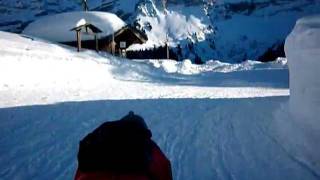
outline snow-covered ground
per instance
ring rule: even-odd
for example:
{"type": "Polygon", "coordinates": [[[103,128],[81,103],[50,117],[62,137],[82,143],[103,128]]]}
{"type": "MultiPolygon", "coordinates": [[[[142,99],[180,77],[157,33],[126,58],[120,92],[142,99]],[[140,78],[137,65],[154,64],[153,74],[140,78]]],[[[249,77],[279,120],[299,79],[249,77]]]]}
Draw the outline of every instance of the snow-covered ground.
{"type": "Polygon", "coordinates": [[[232,98],[276,96],[288,95],[288,73],[285,61],[281,60],[266,65],[258,62],[248,61],[241,64],[230,64],[217,61],[211,61],[204,65],[199,66],[191,64],[187,59],[181,63],[173,61],[156,61],[152,60],[140,61],[133,61],[115,58],[107,54],[99,55],[91,51],[76,53],[75,49],[64,47],[33,38],[1,32],[1,56],[0,77],[7,77],[0,80],[1,92],[0,103],[2,107],[9,106],[55,103],[54,102],[112,99],[146,99],[169,98],[232,98]],[[39,96],[34,96],[35,92],[39,96]]]}
{"type": "Polygon", "coordinates": [[[174,179],[315,179],[319,179],[319,172],[299,159],[279,142],[274,128],[277,122],[275,116],[284,115],[288,110],[287,105],[289,97],[288,71],[285,59],[266,64],[253,61],[247,61],[241,64],[231,64],[212,61],[200,66],[191,64],[188,60],[182,62],[145,60],[141,61],[131,61],[89,51],[76,53],[76,50],[37,39],[9,33],[0,32],[0,175],[1,179],[72,179],[77,165],[76,158],[79,140],[104,121],[118,119],[131,110],[143,116],[153,132],[153,138],[161,147],[172,162],[174,179]]]}

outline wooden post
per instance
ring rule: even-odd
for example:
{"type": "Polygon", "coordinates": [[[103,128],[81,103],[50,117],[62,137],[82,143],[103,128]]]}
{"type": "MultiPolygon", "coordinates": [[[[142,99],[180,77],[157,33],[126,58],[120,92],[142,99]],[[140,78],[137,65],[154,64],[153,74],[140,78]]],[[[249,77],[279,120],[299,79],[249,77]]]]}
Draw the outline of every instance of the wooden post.
{"type": "Polygon", "coordinates": [[[115,44],[114,33],[112,36],[112,55],[115,55],[115,44]]]}
{"type": "Polygon", "coordinates": [[[98,38],[96,33],[94,36],[95,37],[96,51],[98,52],[99,51],[98,38]]]}
{"type": "Polygon", "coordinates": [[[78,30],[76,31],[77,37],[77,47],[78,47],[77,51],[80,52],[81,48],[81,35],[80,30],[78,30]]]}
{"type": "Polygon", "coordinates": [[[170,59],[169,52],[169,47],[167,43],[167,59],[170,59]]]}
{"type": "Polygon", "coordinates": [[[166,58],[169,59],[170,58],[169,55],[169,50],[168,37],[168,33],[166,36],[166,58]]]}

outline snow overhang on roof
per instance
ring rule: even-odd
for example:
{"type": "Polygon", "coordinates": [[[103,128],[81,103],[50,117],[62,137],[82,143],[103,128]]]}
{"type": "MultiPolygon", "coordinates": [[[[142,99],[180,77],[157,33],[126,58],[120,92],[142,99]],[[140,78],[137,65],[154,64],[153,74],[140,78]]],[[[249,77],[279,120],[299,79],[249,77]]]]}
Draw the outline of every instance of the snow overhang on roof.
{"type": "MultiPolygon", "coordinates": [[[[76,27],[79,20],[84,19],[87,21],[85,22],[92,24],[101,30],[100,36],[104,37],[114,33],[115,32],[126,26],[126,23],[119,18],[119,17],[114,14],[105,12],[87,11],[88,12],[82,11],[77,12],[71,12],[58,14],[50,16],[46,16],[39,19],[35,21],[30,24],[24,29],[23,34],[24,34],[52,41],[59,42],[69,42],[76,41],[76,37],[74,32],[69,30],[76,27]]],[[[92,39],[92,36],[87,35],[83,35],[82,38],[84,40],[88,40],[92,39]]]]}
{"type": "Polygon", "coordinates": [[[88,34],[92,34],[92,35],[104,32],[97,27],[90,23],[87,23],[85,19],[81,19],[77,24],[76,27],[73,28],[69,31],[79,31],[83,30],[88,34]]]}

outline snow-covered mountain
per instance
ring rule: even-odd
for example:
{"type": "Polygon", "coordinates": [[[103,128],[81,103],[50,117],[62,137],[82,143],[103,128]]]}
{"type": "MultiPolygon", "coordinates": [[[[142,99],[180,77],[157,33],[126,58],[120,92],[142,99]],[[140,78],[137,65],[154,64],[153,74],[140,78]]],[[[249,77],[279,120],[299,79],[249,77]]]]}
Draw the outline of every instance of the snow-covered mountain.
{"type": "MultiPolygon", "coordinates": [[[[146,45],[131,47],[132,50],[139,49],[148,49],[164,45],[167,39],[169,40],[169,45],[173,47],[179,59],[193,59],[199,58],[204,61],[212,59],[217,59],[229,62],[237,62],[249,59],[268,60],[272,60],[279,56],[284,56],[283,49],[283,43],[285,38],[293,27],[297,18],[307,15],[320,13],[320,1],[314,0],[200,0],[169,0],[165,10],[160,0],[130,0],[129,4],[127,0],[88,0],[90,9],[111,12],[115,13],[128,23],[134,25],[144,31],[148,36],[149,40],[146,45]]],[[[31,21],[38,18],[40,16],[62,12],[77,10],[82,9],[80,0],[75,0],[71,1],[65,0],[2,0],[0,3],[0,30],[19,32],[31,21]]]]}

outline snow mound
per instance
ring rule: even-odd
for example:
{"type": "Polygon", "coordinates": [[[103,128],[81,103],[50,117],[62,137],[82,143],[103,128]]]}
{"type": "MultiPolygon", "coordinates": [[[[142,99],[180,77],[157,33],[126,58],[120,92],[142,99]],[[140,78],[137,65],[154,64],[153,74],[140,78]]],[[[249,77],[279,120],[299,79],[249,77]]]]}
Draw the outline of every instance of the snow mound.
{"type": "Polygon", "coordinates": [[[172,60],[149,60],[149,64],[150,63],[155,67],[163,70],[168,73],[175,73],[189,75],[201,73],[197,65],[193,64],[192,64],[191,60],[187,59],[185,61],[179,62],[172,60]]]}
{"type": "Polygon", "coordinates": [[[210,60],[205,63],[201,65],[193,64],[190,59],[186,59],[180,62],[173,60],[147,60],[147,63],[158,69],[161,69],[167,73],[174,73],[188,75],[192,75],[209,72],[215,72],[228,73],[238,71],[254,70],[271,69],[287,69],[287,58],[279,58],[273,62],[264,63],[257,61],[248,60],[241,63],[235,64],[222,62],[218,60],[210,60]]]}
{"type": "MultiPolygon", "coordinates": [[[[100,36],[107,36],[120,29],[127,24],[114,14],[105,12],[101,12],[91,11],[89,12],[79,11],[77,12],[70,12],[58,14],[50,16],[46,16],[39,19],[30,24],[24,29],[23,34],[41,38],[52,41],[59,42],[65,42],[76,41],[76,37],[75,32],[69,30],[77,26],[79,21],[83,19],[86,22],[91,23],[96,26],[103,31],[100,36]]],[[[82,39],[87,40],[94,38],[91,36],[83,34],[82,39]]]]}
{"type": "MultiPolygon", "coordinates": [[[[290,74],[290,90],[291,94],[290,101],[291,110],[294,115],[302,119],[320,119],[315,117],[320,110],[320,81],[319,77],[320,61],[320,16],[314,16],[303,18],[298,21],[295,27],[291,34],[287,38],[285,46],[285,50],[289,60],[290,74]]],[[[320,124],[317,121],[316,124],[320,124]]]]}
{"type": "Polygon", "coordinates": [[[320,149],[319,143],[320,135],[320,120],[319,116],[320,108],[320,81],[319,77],[320,63],[320,15],[307,17],[298,20],[294,29],[288,37],[287,37],[285,45],[285,51],[289,62],[290,76],[290,97],[289,104],[290,118],[295,125],[294,129],[295,142],[292,142],[297,150],[297,152],[302,152],[301,157],[307,161],[309,166],[318,171],[318,176],[320,176],[319,172],[320,170],[320,155],[318,150],[320,149]]]}

